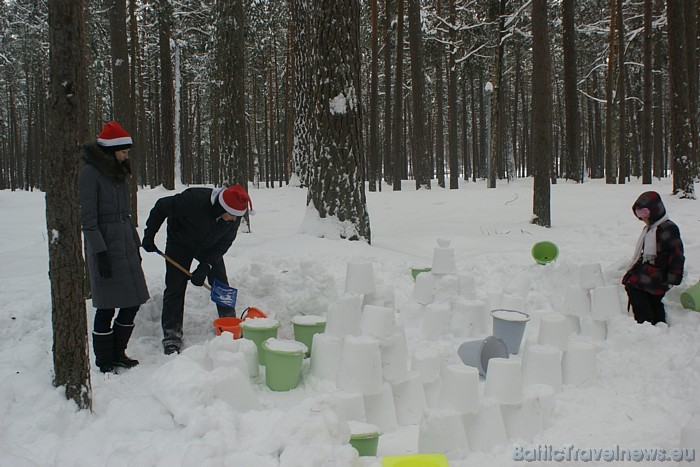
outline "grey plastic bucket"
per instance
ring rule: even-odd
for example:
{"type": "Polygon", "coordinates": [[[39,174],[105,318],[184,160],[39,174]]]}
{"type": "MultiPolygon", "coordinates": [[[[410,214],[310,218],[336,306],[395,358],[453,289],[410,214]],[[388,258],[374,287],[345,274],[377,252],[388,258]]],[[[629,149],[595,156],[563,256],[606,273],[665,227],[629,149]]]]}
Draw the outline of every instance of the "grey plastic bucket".
{"type": "Polygon", "coordinates": [[[493,336],[489,336],[482,340],[469,341],[462,343],[458,349],[458,355],[464,364],[470,366],[477,368],[482,377],[486,376],[489,360],[492,358],[509,358],[508,349],[504,341],[497,337],[493,336]]]}
{"type": "Polygon", "coordinates": [[[527,321],[529,321],[529,314],[520,311],[503,309],[491,310],[491,315],[493,319],[493,335],[501,339],[506,345],[510,354],[518,354],[527,321]]]}

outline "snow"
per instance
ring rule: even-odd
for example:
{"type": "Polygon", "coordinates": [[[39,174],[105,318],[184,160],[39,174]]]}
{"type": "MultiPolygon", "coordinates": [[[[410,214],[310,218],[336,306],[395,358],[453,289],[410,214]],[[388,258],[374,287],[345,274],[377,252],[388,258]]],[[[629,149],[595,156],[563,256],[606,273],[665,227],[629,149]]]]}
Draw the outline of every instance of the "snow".
{"type": "MultiPolygon", "coordinates": [[[[272,392],[265,384],[265,367],[258,367],[255,343],[214,332],[215,307],[204,288],[187,288],[183,353],[166,356],[162,353],[160,321],[165,265],[157,254],[142,253],[151,298],[139,311],[127,354],[142,364],[116,375],[98,373],[91,353],[93,412],[79,411],[52,382],[52,324],[44,193],[0,191],[0,429],[0,466],[300,466],[381,466],[381,458],[442,446],[452,465],[517,466],[557,449],[584,450],[578,461],[559,462],[563,465],[611,465],[605,458],[587,457],[586,450],[674,449],[680,447],[700,449],[700,313],[682,308],[679,295],[700,278],[700,217],[697,202],[671,197],[671,179],[655,180],[651,187],[635,180],[623,185],[608,185],[599,180],[578,184],[561,181],[551,187],[552,229],[532,225],[532,180],[520,179],[493,189],[463,180],[460,190],[414,190],[414,182],[405,182],[403,191],[367,192],[373,245],[324,237],[308,220],[304,188],[250,189],[257,211],[249,233],[240,233],[225,258],[231,284],[238,289],[238,311],[254,305],[281,324],[278,339],[293,338],[292,318],[302,315],[325,316],[332,310],[352,313],[360,301],[344,293],[348,263],[370,262],[377,290],[364,298],[377,306],[395,308],[397,333],[381,343],[381,359],[393,358],[410,366],[409,380],[382,382],[381,392],[363,396],[339,390],[334,382],[312,375],[312,362],[305,358],[299,387],[287,392],[272,392]],[[456,371],[455,365],[463,365],[456,352],[461,343],[491,334],[490,310],[513,304],[529,314],[521,351],[509,359],[520,363],[538,339],[541,317],[569,308],[567,292],[600,266],[606,286],[618,285],[643,226],[630,211],[637,195],[651,188],[661,193],[671,218],[679,225],[686,249],[685,280],[665,296],[669,328],[638,324],[622,310],[607,320],[607,339],[602,339],[594,321],[581,321],[582,332],[570,349],[595,347],[597,378],[591,384],[564,384],[556,391],[545,385],[524,386],[522,410],[534,408],[525,402],[536,401],[552,412],[530,436],[500,442],[468,430],[467,417],[481,417],[489,429],[503,428],[496,401],[484,395],[485,379],[478,380],[479,414],[462,415],[435,405],[441,379],[474,373],[456,371]],[[423,305],[414,301],[411,268],[430,267],[438,238],[442,247],[454,249],[455,274],[420,273],[433,284],[432,302],[423,305]],[[380,425],[378,457],[360,457],[347,443],[356,422],[380,425]],[[560,250],[556,262],[538,265],[529,254],[534,242],[552,240],[560,250]],[[472,311],[486,307],[484,323],[441,322],[453,310],[472,311]],[[416,386],[424,389],[429,406],[423,413],[412,412],[396,396],[413,397],[416,386]],[[449,445],[467,436],[473,445],[449,445]]],[[[139,191],[139,217],[142,226],[155,200],[170,193],[161,187],[139,191]]],[[[331,349],[341,341],[336,315],[334,334],[316,341],[331,349]]],[[[347,340],[366,353],[374,338],[359,336],[347,340]]],[[[510,406],[500,406],[505,418],[521,414],[510,406]]],[[[156,245],[165,245],[165,225],[156,238],[156,245]]],[[[94,308],[86,301],[90,332],[94,308]]],[[[622,288],[617,289],[623,309],[627,299],[622,288]]],[[[520,419],[524,431],[535,416],[520,419]]],[[[640,465],[631,459],[613,465],[640,465]]],[[[407,370],[389,372],[398,377],[407,370]]]]}

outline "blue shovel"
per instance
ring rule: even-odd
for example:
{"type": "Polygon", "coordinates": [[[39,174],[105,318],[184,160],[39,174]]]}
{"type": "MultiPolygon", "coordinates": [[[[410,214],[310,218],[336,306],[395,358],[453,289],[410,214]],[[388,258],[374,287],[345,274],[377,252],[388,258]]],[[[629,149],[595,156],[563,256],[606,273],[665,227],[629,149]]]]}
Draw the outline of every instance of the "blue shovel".
{"type": "MultiPolygon", "coordinates": [[[[213,302],[219,305],[226,307],[235,308],[237,296],[237,289],[225,284],[217,279],[214,279],[210,287],[206,282],[202,285],[210,291],[210,297],[213,302]]],[[[167,261],[189,277],[192,277],[192,273],[174,260],[158,249],[154,250],[167,261]]]]}

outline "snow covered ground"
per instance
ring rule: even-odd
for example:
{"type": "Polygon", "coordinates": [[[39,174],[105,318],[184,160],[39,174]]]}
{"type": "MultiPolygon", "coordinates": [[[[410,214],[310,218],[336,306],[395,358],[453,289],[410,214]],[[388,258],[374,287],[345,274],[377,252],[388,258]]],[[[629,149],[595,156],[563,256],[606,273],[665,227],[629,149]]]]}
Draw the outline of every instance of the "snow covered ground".
{"type": "MultiPolygon", "coordinates": [[[[437,238],[450,239],[456,260],[456,275],[474,280],[470,299],[497,308],[504,293],[520,295],[521,306],[531,315],[520,354],[510,357],[518,362],[537,341],[541,317],[562,311],[567,288],[579,285],[581,265],[600,264],[607,285],[619,284],[642,227],[629,208],[640,193],[650,189],[660,192],[671,218],[679,225],[687,253],[684,282],[665,296],[669,328],[640,325],[623,312],[610,319],[606,341],[580,335],[577,340],[592,343],[597,349],[597,382],[586,386],[566,385],[554,395],[554,406],[543,426],[528,439],[509,439],[488,449],[449,448],[450,466],[544,465],[550,462],[514,461],[514,453],[573,445],[575,449],[678,449],[683,427],[700,425],[700,313],[681,308],[680,293],[700,279],[700,210],[697,202],[672,198],[670,180],[656,181],[648,187],[635,180],[625,185],[606,185],[601,180],[577,184],[562,182],[552,186],[552,229],[531,225],[532,181],[525,178],[487,190],[484,183],[463,182],[460,190],[415,191],[410,181],[402,192],[367,193],[373,244],[319,238],[307,233],[317,228],[304,222],[306,191],[298,188],[250,189],[257,214],[252,217],[252,233],[241,233],[225,258],[231,283],[239,290],[237,310],[254,305],[282,323],[278,337],[293,338],[291,317],[301,314],[323,314],[344,295],[347,262],[371,262],[377,287],[393,291],[397,322],[406,334],[407,365],[427,354],[435,355],[442,369],[461,363],[455,351],[468,338],[466,330],[450,327],[426,338],[426,308],[414,300],[410,267],[430,267],[437,238]],[[537,265],[529,253],[533,243],[548,239],[560,247],[557,262],[537,265]]],[[[361,457],[346,443],[350,434],[346,411],[339,407],[335,383],[312,376],[308,359],[303,363],[301,384],[290,392],[272,392],[264,384],[264,369],[249,382],[237,351],[245,347],[226,334],[216,338],[212,323],[217,314],[204,289],[187,288],[184,353],[170,356],[162,355],[160,313],[164,283],[164,261],[156,255],[144,253],[143,265],[152,299],[139,312],[128,354],[142,364],[118,375],[99,373],[92,363],[93,413],[78,410],[52,384],[52,329],[43,192],[0,192],[0,408],[0,466],[238,466],[249,467],[381,466],[381,457],[418,452],[446,412],[434,407],[434,386],[425,385],[428,404],[421,424],[385,426],[379,439],[378,457],[361,457]]],[[[139,191],[139,213],[142,224],[156,199],[173,193],[159,188],[139,191]]],[[[449,278],[436,288],[435,303],[448,305],[458,300],[449,278]]],[[[640,465],[638,461],[579,460],[555,463],[561,465],[640,465]]],[[[155,240],[160,247],[165,244],[165,225],[155,240]]],[[[491,333],[489,326],[470,338],[482,338],[491,333]]],[[[86,305],[90,327],[94,311],[89,300],[86,305]]],[[[692,447],[700,457],[700,434],[692,447]]],[[[620,300],[627,303],[623,289],[619,289],[620,300]]],[[[642,461],[643,465],[658,465],[659,461],[642,461]]]]}

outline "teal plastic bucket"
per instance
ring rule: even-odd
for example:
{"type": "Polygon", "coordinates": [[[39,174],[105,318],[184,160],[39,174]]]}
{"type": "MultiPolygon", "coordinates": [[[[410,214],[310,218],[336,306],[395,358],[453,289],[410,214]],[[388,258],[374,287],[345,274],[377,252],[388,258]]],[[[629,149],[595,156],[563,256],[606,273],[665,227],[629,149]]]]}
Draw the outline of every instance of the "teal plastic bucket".
{"type": "Polygon", "coordinates": [[[256,318],[258,319],[245,320],[240,324],[242,331],[242,337],[253,341],[256,345],[258,352],[258,360],[261,365],[265,365],[265,352],[262,345],[264,341],[270,338],[276,338],[278,330],[281,327],[279,321],[267,318],[256,318]]]}
{"type": "Polygon", "coordinates": [[[547,264],[557,259],[559,252],[557,245],[550,241],[541,241],[534,244],[531,250],[531,254],[537,263],[542,265],[547,264]]]}
{"type": "Polygon", "coordinates": [[[349,441],[350,445],[358,451],[359,456],[363,457],[368,456],[376,456],[377,454],[378,443],[380,434],[376,426],[369,424],[352,421],[349,423],[351,431],[351,436],[349,441]]]}
{"type": "Polygon", "coordinates": [[[302,363],[307,350],[305,345],[296,341],[279,339],[273,338],[269,338],[262,343],[265,355],[265,383],[272,391],[288,391],[297,387],[300,381],[302,363]]]}
{"type": "Polygon", "coordinates": [[[700,312],[700,282],[699,282],[692,286],[682,293],[680,299],[681,303],[684,308],[700,312]]]}
{"type": "Polygon", "coordinates": [[[325,317],[308,315],[306,316],[294,316],[291,321],[293,325],[294,335],[295,340],[304,344],[308,349],[306,356],[309,356],[311,352],[314,335],[325,331],[326,323],[325,317]]]}
{"type": "Polygon", "coordinates": [[[482,340],[469,341],[462,343],[458,349],[458,355],[464,364],[470,366],[477,368],[481,376],[485,378],[487,371],[488,363],[491,358],[509,358],[508,348],[503,340],[495,336],[489,336],[482,340]]]}

